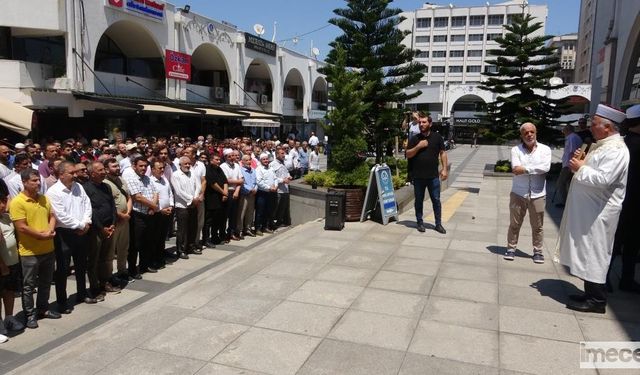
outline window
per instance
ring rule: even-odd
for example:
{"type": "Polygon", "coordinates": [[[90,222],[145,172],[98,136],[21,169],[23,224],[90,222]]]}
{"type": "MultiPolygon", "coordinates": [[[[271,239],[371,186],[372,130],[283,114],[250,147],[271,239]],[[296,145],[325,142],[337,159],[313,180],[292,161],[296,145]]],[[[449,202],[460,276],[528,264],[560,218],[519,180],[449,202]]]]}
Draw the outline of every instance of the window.
{"type": "Polygon", "coordinates": [[[461,16],[457,17],[452,17],[451,20],[451,26],[454,27],[462,27],[466,26],[466,16],[461,16]]]}
{"type": "Polygon", "coordinates": [[[444,28],[448,27],[448,17],[437,17],[435,18],[434,19],[434,27],[439,28],[444,28]]]}
{"type": "Polygon", "coordinates": [[[445,71],[445,67],[443,66],[432,66],[431,68],[431,72],[434,73],[444,73],[445,71]]]}
{"type": "Polygon", "coordinates": [[[428,44],[430,40],[430,36],[426,35],[427,36],[416,36],[415,42],[418,43],[423,43],[428,44]]]}
{"type": "Polygon", "coordinates": [[[483,26],[485,22],[485,16],[483,15],[479,15],[481,16],[470,16],[469,19],[469,25],[472,26],[483,26]]]}
{"type": "Polygon", "coordinates": [[[465,35],[451,35],[451,42],[464,42],[465,40],[465,35]]]}
{"type": "Polygon", "coordinates": [[[481,66],[473,65],[469,65],[471,66],[467,66],[466,71],[469,73],[480,73],[481,71],[481,66]]]}
{"type": "Polygon", "coordinates": [[[428,58],[429,56],[429,52],[427,51],[421,51],[416,54],[416,58],[428,58]]]}
{"type": "Polygon", "coordinates": [[[468,39],[468,41],[482,41],[483,39],[483,34],[469,34],[468,39]]]}
{"type": "Polygon", "coordinates": [[[503,36],[502,35],[501,33],[488,33],[486,39],[488,41],[492,41],[499,37],[503,36]]]}
{"type": "Polygon", "coordinates": [[[467,53],[467,57],[482,57],[482,50],[468,50],[467,53]]]}
{"type": "Polygon", "coordinates": [[[507,16],[507,24],[511,25],[514,21],[515,16],[518,16],[515,14],[511,14],[507,16]]]}
{"type": "Polygon", "coordinates": [[[452,73],[462,73],[463,71],[463,67],[461,66],[449,66],[449,72],[452,73]]]}
{"type": "Polygon", "coordinates": [[[416,28],[430,28],[431,26],[431,18],[417,18],[416,21],[416,28]]]}
{"type": "Polygon", "coordinates": [[[435,58],[442,58],[446,57],[446,51],[433,51],[432,53],[432,57],[435,58]]]}
{"type": "Polygon", "coordinates": [[[447,42],[447,35],[434,35],[433,40],[434,43],[439,42],[447,42]]]}
{"type": "Polygon", "coordinates": [[[449,51],[449,57],[464,57],[464,51],[462,50],[453,50],[449,51]]]}
{"type": "Polygon", "coordinates": [[[497,67],[495,66],[487,65],[489,66],[485,66],[485,73],[497,73],[497,67]]]}
{"type": "Polygon", "coordinates": [[[488,25],[502,25],[504,22],[504,15],[489,15],[488,18],[488,25]]]}

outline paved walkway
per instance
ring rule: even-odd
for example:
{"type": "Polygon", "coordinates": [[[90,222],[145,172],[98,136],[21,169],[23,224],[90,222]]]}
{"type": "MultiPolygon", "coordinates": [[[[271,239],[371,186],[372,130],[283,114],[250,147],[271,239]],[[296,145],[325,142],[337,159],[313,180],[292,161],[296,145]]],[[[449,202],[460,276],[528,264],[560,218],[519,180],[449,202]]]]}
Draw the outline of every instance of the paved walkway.
{"type": "MultiPolygon", "coordinates": [[[[113,304],[124,306],[118,313],[68,340],[58,339],[56,347],[47,347],[34,359],[11,372],[15,374],[292,374],[501,374],[528,373],[553,374],[592,374],[596,370],[579,370],[579,342],[587,340],[608,341],[640,340],[640,300],[620,292],[613,293],[607,315],[591,315],[572,312],[564,307],[568,294],[582,284],[551,261],[560,212],[550,207],[545,218],[546,264],[538,265],[532,263],[529,226],[523,226],[518,257],[512,263],[502,260],[508,222],[509,179],[482,178],[483,165],[508,156],[508,148],[483,146],[475,150],[461,145],[449,154],[453,164],[451,187],[444,192],[447,236],[431,230],[416,232],[413,209],[403,213],[398,222],[383,226],[374,222],[348,223],[344,231],[324,231],[322,221],[307,223],[249,245],[249,250],[214,250],[192,261],[202,265],[192,278],[175,276],[176,283],[129,309],[124,301],[128,293],[109,297],[113,304]]],[[[39,338],[54,335],[60,328],[76,324],[76,313],[57,321],[42,321],[40,329],[29,331],[0,346],[4,350],[25,340],[35,343],[39,338]]],[[[104,305],[78,307],[96,312],[104,305]]]]}

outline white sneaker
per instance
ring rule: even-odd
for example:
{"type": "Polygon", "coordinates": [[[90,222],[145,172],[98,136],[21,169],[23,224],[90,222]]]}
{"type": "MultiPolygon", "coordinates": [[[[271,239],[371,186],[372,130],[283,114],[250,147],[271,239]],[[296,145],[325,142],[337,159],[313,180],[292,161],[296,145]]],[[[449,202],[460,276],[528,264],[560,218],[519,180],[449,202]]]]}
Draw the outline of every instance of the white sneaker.
{"type": "Polygon", "coordinates": [[[10,339],[7,336],[3,335],[0,334],[0,343],[4,343],[8,341],[10,339]]]}

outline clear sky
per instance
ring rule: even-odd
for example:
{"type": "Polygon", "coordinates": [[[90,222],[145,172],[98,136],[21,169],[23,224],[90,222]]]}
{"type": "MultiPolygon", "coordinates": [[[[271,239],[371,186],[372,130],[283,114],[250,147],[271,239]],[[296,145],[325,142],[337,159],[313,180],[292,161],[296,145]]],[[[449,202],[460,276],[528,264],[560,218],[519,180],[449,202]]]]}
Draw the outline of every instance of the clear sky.
{"type": "MultiPolygon", "coordinates": [[[[312,44],[320,50],[319,59],[323,59],[329,49],[328,45],[341,31],[336,27],[327,23],[334,16],[333,9],[345,7],[344,0],[233,0],[229,1],[217,0],[185,0],[181,2],[174,0],[168,0],[179,7],[189,3],[192,11],[219,21],[223,20],[235,25],[241,30],[253,33],[253,25],[259,23],[265,26],[264,39],[272,40],[275,21],[277,22],[275,39],[280,45],[308,55],[312,44]],[[297,45],[290,41],[282,42],[295,36],[300,36],[297,45]]],[[[546,26],[546,33],[552,35],[561,35],[578,31],[580,0],[529,0],[529,4],[548,4],[548,18],[546,26]]],[[[407,11],[421,8],[425,1],[413,0],[394,0],[390,6],[407,11]]],[[[445,1],[429,0],[435,4],[447,5],[451,3],[459,7],[484,5],[487,0],[453,0],[445,1]]],[[[489,0],[492,5],[505,1],[489,0]]]]}

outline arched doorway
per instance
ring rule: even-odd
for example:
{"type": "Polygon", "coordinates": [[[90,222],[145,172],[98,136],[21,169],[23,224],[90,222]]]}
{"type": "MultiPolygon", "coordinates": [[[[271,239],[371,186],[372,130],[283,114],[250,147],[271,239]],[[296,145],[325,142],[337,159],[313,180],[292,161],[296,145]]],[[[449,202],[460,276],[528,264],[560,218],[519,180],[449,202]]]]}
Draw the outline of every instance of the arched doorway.
{"type": "Polygon", "coordinates": [[[244,89],[245,91],[245,104],[248,108],[252,108],[270,112],[273,110],[273,83],[270,70],[267,63],[260,59],[255,59],[250,64],[245,75],[244,89]]]}
{"type": "Polygon", "coordinates": [[[304,81],[301,73],[294,68],[289,70],[285,78],[283,86],[283,93],[282,112],[284,117],[280,133],[300,139],[305,134],[303,117],[305,90],[304,81]]]}
{"type": "Polygon", "coordinates": [[[320,110],[327,111],[328,95],[328,86],[326,81],[323,77],[318,77],[315,81],[312,89],[311,108],[313,110],[320,110]]]}
{"type": "Polygon", "coordinates": [[[480,117],[486,114],[486,102],[479,96],[472,94],[468,94],[462,96],[455,101],[452,107],[448,129],[443,129],[444,134],[449,138],[453,138],[457,141],[466,142],[472,140],[474,132],[482,133],[480,131],[490,125],[480,117]]]}
{"type": "Polygon", "coordinates": [[[103,34],[100,39],[96,50],[94,66],[97,75],[100,80],[95,81],[95,92],[100,93],[109,92],[114,95],[123,95],[145,97],[155,96],[149,90],[156,91],[162,91],[164,96],[165,75],[162,50],[150,32],[142,26],[134,22],[128,21],[120,21],[111,25],[103,34]],[[125,76],[131,76],[144,87],[126,81],[125,76]]]}
{"type": "Polygon", "coordinates": [[[228,66],[223,54],[218,48],[210,44],[206,43],[197,47],[192,54],[192,77],[191,84],[188,85],[187,98],[190,101],[229,104],[229,81],[228,66]]]}

